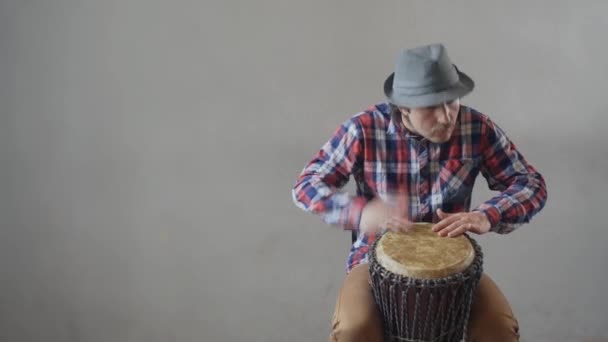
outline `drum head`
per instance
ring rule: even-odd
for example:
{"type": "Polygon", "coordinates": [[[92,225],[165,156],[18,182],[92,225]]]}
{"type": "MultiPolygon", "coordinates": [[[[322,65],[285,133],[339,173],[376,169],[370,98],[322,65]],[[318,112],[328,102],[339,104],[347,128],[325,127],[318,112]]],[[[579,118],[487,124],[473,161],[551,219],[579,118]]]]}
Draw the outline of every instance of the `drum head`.
{"type": "Polygon", "coordinates": [[[473,261],[475,257],[475,251],[469,239],[463,235],[454,238],[448,237],[439,237],[436,232],[431,231],[432,223],[417,223],[412,231],[406,233],[398,232],[387,232],[380,239],[376,247],[376,256],[378,263],[389,271],[399,275],[420,279],[434,279],[443,278],[464,271],[473,261]]]}

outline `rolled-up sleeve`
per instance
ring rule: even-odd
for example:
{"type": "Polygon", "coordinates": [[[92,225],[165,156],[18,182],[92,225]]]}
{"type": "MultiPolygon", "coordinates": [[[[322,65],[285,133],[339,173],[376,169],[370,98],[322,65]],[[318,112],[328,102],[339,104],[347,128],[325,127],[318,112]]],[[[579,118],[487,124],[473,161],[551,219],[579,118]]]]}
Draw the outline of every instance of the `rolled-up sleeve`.
{"type": "Polygon", "coordinates": [[[481,204],[476,210],[485,213],[491,224],[491,231],[502,234],[510,233],[521,225],[530,221],[545,205],[547,198],[547,191],[545,182],[542,176],[533,166],[528,163],[524,157],[517,149],[513,142],[509,140],[504,131],[487,118],[482,129],[482,145],[483,163],[481,171],[486,179],[491,190],[499,191],[500,194],[481,204]]]}

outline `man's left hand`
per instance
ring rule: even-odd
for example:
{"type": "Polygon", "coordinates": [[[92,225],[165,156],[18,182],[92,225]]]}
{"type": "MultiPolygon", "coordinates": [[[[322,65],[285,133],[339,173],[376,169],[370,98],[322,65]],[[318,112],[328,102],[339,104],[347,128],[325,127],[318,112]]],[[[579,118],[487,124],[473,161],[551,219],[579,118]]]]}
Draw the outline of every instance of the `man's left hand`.
{"type": "Polygon", "coordinates": [[[439,236],[456,237],[468,231],[477,234],[483,234],[488,232],[491,228],[491,224],[485,214],[477,211],[456,213],[446,213],[439,209],[436,211],[440,221],[432,227],[432,231],[437,232],[439,236]]]}

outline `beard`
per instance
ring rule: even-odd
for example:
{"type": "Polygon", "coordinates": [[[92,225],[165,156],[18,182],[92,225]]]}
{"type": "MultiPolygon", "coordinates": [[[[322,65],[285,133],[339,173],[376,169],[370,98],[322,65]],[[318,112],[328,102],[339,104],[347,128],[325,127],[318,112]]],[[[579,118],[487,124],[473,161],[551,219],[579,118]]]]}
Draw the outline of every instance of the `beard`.
{"type": "Polygon", "coordinates": [[[454,127],[453,125],[449,125],[447,126],[443,125],[438,127],[433,128],[430,135],[432,136],[436,136],[438,135],[442,136],[452,131],[454,127]]]}
{"type": "Polygon", "coordinates": [[[439,125],[434,127],[431,131],[430,135],[429,140],[436,143],[443,143],[447,141],[451,138],[455,125],[453,124],[450,124],[446,125],[439,125]]]}
{"type": "Polygon", "coordinates": [[[440,132],[447,131],[455,127],[454,123],[449,123],[451,124],[439,124],[432,128],[431,133],[432,134],[434,134],[440,132]]]}

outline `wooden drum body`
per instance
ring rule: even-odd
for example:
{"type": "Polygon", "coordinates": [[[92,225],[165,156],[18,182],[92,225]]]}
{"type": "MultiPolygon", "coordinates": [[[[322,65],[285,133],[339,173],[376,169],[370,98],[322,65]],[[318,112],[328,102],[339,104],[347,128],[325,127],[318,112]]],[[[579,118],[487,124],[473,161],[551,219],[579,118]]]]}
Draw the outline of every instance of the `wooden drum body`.
{"type": "Polygon", "coordinates": [[[412,231],[407,233],[387,232],[375,241],[370,249],[369,262],[371,284],[374,297],[382,316],[386,341],[462,341],[466,336],[466,330],[474,293],[482,273],[482,252],[480,246],[466,234],[455,238],[440,237],[430,230],[432,224],[418,223],[412,231]]]}

